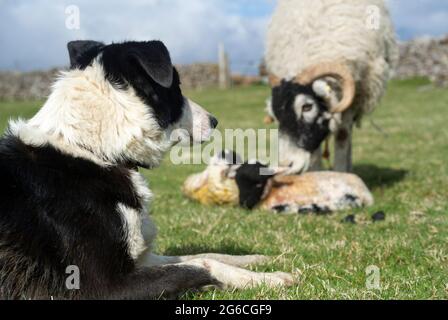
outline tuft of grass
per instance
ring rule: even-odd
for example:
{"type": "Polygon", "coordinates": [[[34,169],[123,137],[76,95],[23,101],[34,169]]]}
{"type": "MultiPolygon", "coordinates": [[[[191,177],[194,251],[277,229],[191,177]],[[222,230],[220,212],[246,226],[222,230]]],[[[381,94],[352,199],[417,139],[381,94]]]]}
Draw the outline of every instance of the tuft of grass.
{"type": "MultiPolygon", "coordinates": [[[[177,255],[210,252],[234,254],[262,254],[274,256],[272,262],[252,269],[259,271],[283,271],[296,273],[300,283],[293,288],[271,289],[264,287],[238,291],[215,291],[185,295],[187,299],[448,299],[448,128],[446,124],[448,117],[448,91],[432,87],[423,78],[413,80],[392,82],[387,95],[373,115],[364,119],[363,127],[355,131],[354,152],[355,172],[361,176],[374,193],[376,204],[370,208],[324,216],[285,216],[259,211],[250,212],[232,207],[203,207],[184,198],[179,190],[187,175],[203,170],[203,166],[174,166],[167,159],[159,169],[142,172],[148,179],[155,196],[150,210],[160,230],[157,249],[159,253],[177,255]],[[372,264],[380,269],[380,289],[368,289],[366,283],[369,279],[365,269],[372,264]],[[384,222],[372,223],[369,216],[380,209],[387,214],[384,222]],[[357,225],[342,224],[341,221],[347,214],[356,214],[357,225]]],[[[269,89],[263,85],[222,91],[214,89],[187,94],[215,115],[220,121],[220,128],[265,128],[263,123],[265,100],[269,94],[269,89]]],[[[0,102],[0,128],[4,129],[8,118],[29,117],[38,110],[41,102],[0,102]]]]}

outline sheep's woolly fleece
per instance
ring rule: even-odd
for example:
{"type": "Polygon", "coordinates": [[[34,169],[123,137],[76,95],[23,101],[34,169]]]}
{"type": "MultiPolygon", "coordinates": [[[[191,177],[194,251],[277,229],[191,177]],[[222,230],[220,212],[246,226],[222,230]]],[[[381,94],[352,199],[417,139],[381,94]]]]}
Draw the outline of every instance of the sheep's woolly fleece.
{"type": "Polygon", "coordinates": [[[395,38],[395,33],[388,10],[383,0],[358,0],[354,1],[340,0],[280,0],[268,29],[267,38],[266,60],[268,71],[275,76],[285,79],[290,79],[301,73],[305,68],[319,63],[343,60],[347,61],[357,84],[357,94],[353,106],[359,113],[366,113],[372,111],[383,95],[386,85],[398,60],[398,50],[395,38]],[[369,22],[372,8],[379,13],[379,28],[375,30],[369,22]]]}

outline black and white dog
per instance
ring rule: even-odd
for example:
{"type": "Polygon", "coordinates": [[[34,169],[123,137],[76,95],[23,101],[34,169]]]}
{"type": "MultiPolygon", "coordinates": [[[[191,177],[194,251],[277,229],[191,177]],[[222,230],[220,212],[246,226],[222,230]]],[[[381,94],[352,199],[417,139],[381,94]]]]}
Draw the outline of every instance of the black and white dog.
{"type": "Polygon", "coordinates": [[[92,41],[69,42],[71,68],[57,80],[46,103],[34,117],[27,121],[12,121],[0,144],[0,298],[7,299],[143,299],[177,295],[189,289],[213,285],[238,288],[253,286],[264,282],[271,286],[293,284],[292,276],[284,273],[255,273],[238,267],[266,260],[261,256],[232,256],[212,254],[180,257],[162,257],[151,253],[156,231],[147,212],[147,204],[152,196],[142,176],[137,172],[136,167],[152,168],[159,164],[163,155],[172,144],[169,137],[174,130],[182,129],[186,138],[199,142],[208,139],[217,123],[216,119],[182,95],[178,73],[172,65],[169,53],[161,41],[131,42],[108,45],[92,41]],[[79,287],[67,286],[67,270],[79,270],[79,287]]]}

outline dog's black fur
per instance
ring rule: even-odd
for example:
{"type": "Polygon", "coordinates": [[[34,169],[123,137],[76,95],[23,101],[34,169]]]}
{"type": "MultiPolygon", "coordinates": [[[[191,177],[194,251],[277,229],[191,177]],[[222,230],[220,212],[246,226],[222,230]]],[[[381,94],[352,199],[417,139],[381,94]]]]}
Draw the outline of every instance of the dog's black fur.
{"type": "MultiPolygon", "coordinates": [[[[26,144],[8,131],[0,142],[0,299],[92,299],[141,299],[158,298],[164,295],[174,295],[185,290],[217,283],[204,269],[177,265],[149,268],[139,268],[129,254],[124,223],[117,209],[118,202],[140,211],[142,203],[130,179],[130,170],[122,164],[109,167],[102,167],[90,161],[64,154],[50,145],[35,147],[26,144]],[[66,288],[66,267],[76,265],[80,272],[80,290],[71,290],[66,288]]],[[[69,48],[72,68],[86,68],[101,51],[106,76],[118,86],[132,86],[149,106],[155,109],[161,124],[167,125],[177,120],[182,111],[180,101],[181,93],[177,74],[171,64],[167,49],[159,42],[129,43],[106,46],[98,42],[84,41],[69,44],[69,48]]]]}
{"type": "Polygon", "coordinates": [[[318,124],[319,116],[330,109],[324,99],[316,94],[312,88],[312,84],[308,85],[302,85],[295,82],[283,80],[281,84],[273,88],[272,93],[272,109],[275,116],[279,123],[279,132],[291,137],[292,141],[297,144],[297,147],[304,149],[310,152],[317,150],[320,145],[330,132],[329,125],[329,120],[325,120],[318,124]],[[302,115],[301,119],[297,119],[297,116],[294,110],[294,106],[295,98],[300,94],[306,95],[314,100],[319,109],[317,117],[311,123],[304,120],[302,115]]]}

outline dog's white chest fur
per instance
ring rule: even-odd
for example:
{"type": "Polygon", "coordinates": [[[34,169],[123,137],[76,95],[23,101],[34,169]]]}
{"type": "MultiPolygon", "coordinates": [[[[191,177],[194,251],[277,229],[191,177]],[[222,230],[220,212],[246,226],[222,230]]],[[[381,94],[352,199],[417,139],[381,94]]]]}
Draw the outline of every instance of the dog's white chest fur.
{"type": "Polygon", "coordinates": [[[142,199],[142,210],[140,211],[126,206],[122,203],[118,204],[118,210],[122,216],[126,233],[126,239],[128,246],[129,253],[134,260],[136,260],[145,252],[152,249],[152,245],[157,234],[157,230],[149,215],[148,216],[147,206],[152,197],[152,194],[147,186],[144,178],[138,172],[131,172],[131,178],[134,189],[139,197],[142,199]]]}

